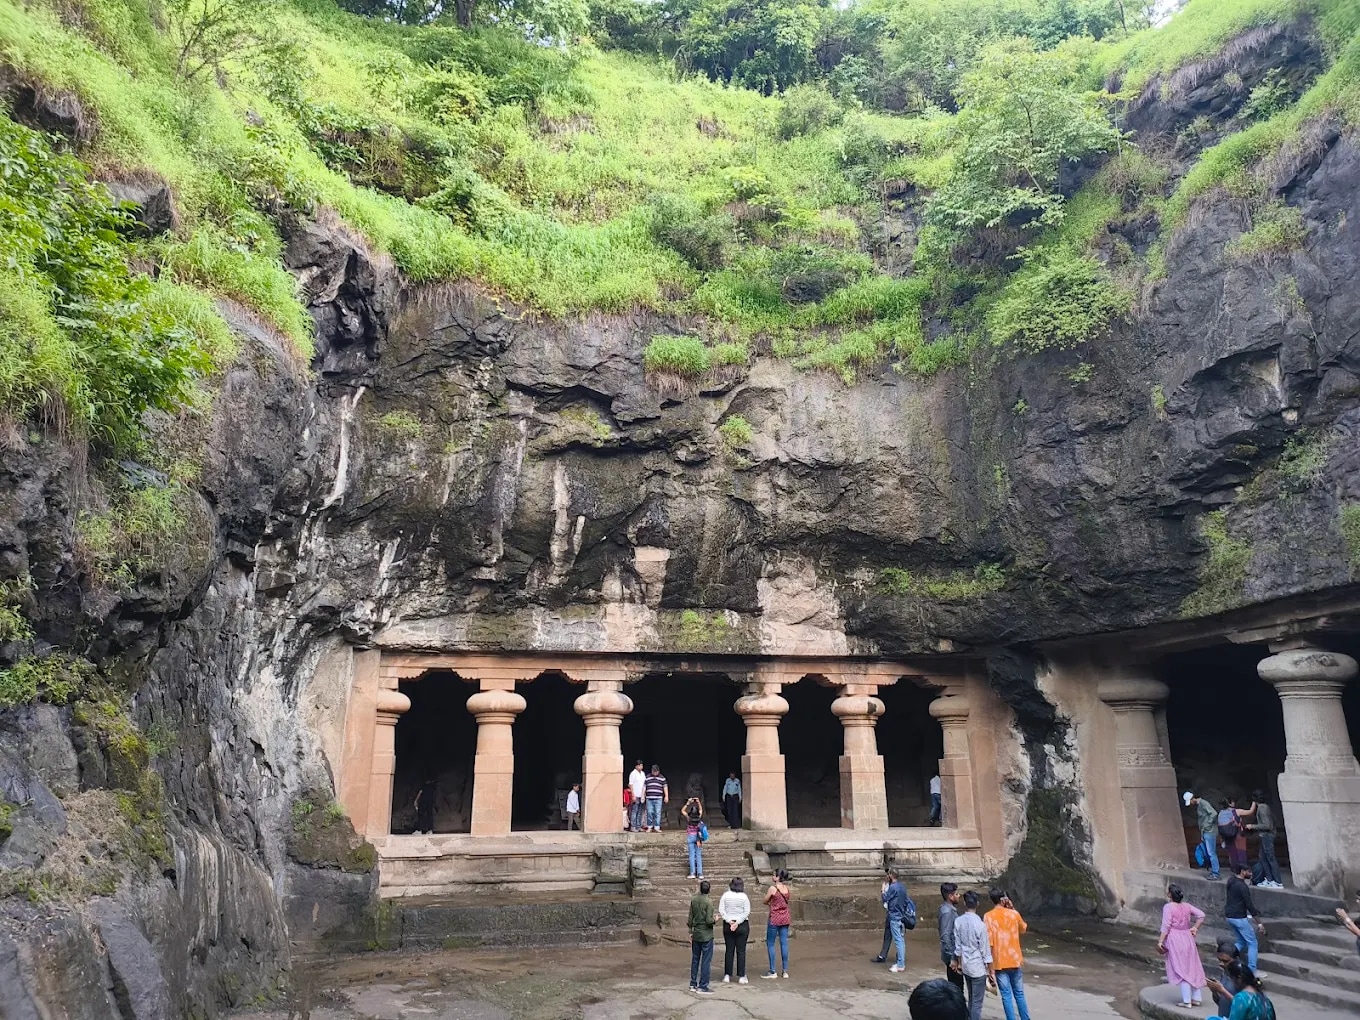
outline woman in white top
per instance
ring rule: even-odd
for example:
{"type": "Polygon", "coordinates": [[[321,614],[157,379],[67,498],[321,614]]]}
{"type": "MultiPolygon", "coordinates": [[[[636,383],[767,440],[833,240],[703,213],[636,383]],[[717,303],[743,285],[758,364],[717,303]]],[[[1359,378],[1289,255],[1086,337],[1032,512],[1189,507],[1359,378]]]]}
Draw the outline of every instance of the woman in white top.
{"type": "Polygon", "coordinates": [[[746,967],[747,942],[749,938],[751,903],[744,891],[744,883],[741,877],[731,879],[728,891],[722,894],[718,907],[718,914],[723,923],[723,931],[725,947],[723,983],[730,983],[733,973],[733,966],[735,954],[737,980],[739,984],[747,984],[746,967]]]}

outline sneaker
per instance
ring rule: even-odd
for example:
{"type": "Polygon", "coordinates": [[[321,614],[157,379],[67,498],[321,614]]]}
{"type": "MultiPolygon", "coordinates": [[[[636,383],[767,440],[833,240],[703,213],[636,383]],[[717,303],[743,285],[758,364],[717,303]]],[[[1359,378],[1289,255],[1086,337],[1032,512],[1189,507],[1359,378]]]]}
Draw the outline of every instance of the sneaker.
{"type": "Polygon", "coordinates": [[[903,972],[906,968],[893,964],[889,969],[889,973],[899,973],[903,972]]]}
{"type": "Polygon", "coordinates": [[[696,878],[696,874],[691,873],[687,875],[687,879],[691,879],[691,880],[696,878]]]}
{"type": "Polygon", "coordinates": [[[722,979],[722,983],[730,983],[730,975],[724,975],[722,979]]]}
{"type": "Polygon", "coordinates": [[[789,972],[785,971],[783,973],[783,978],[788,979],[789,977],[789,972]]]}
{"type": "Polygon", "coordinates": [[[745,985],[749,983],[748,978],[743,976],[738,979],[738,984],[745,985]]]}
{"type": "Polygon", "coordinates": [[[886,962],[886,958],[880,955],[872,958],[872,962],[880,964],[886,962]]]}
{"type": "Polygon", "coordinates": [[[779,974],[772,972],[762,975],[762,978],[767,980],[772,979],[777,979],[779,974]]]}
{"type": "Polygon", "coordinates": [[[700,988],[696,990],[696,994],[703,996],[710,996],[715,994],[711,989],[707,988],[700,988]]]}
{"type": "Polygon", "coordinates": [[[688,990],[691,992],[697,992],[697,985],[691,984],[688,990]]]}
{"type": "Polygon", "coordinates": [[[1211,874],[1207,876],[1207,880],[1212,881],[1220,881],[1220,874],[1211,874]]]}

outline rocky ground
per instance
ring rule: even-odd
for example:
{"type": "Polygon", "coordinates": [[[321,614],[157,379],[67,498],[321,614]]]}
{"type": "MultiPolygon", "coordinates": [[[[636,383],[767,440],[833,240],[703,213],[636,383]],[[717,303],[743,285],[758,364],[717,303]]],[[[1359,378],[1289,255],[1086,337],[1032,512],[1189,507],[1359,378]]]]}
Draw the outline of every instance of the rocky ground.
{"type": "MultiPolygon", "coordinates": [[[[687,991],[689,951],[682,946],[496,951],[458,950],[424,954],[373,954],[321,964],[311,971],[310,1017],[314,1020],[536,1020],[658,1020],[683,1017],[687,1020],[765,1020],[854,1018],[858,1020],[904,1020],[907,994],[917,982],[936,975],[934,930],[916,932],[908,941],[908,972],[898,977],[870,960],[878,947],[875,934],[861,931],[797,936],[791,943],[791,979],[762,982],[764,945],[752,946],[749,986],[721,985],[721,942],[717,944],[712,998],[699,998],[687,991]]],[[[1054,939],[1035,937],[1028,948],[1026,989],[1032,1015],[1043,1020],[1108,1020],[1136,1017],[1137,992],[1158,978],[1145,964],[1118,960],[1054,939]]],[[[299,1015],[284,1009],[236,1014],[237,1020],[280,1020],[299,1015]]],[[[989,995],[983,1017],[1003,1017],[999,1000],[989,995]]]]}

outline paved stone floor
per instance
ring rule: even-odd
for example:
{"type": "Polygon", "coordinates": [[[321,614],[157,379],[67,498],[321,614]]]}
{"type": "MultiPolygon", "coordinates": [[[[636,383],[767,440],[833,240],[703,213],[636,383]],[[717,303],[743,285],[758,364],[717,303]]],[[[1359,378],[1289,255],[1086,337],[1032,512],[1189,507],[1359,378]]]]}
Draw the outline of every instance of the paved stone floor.
{"type": "MultiPolygon", "coordinates": [[[[906,995],[917,981],[936,976],[934,931],[915,934],[909,941],[907,974],[893,975],[869,960],[878,947],[873,932],[809,935],[792,941],[790,980],[760,981],[765,968],[763,943],[751,954],[750,985],[721,985],[721,942],[711,999],[688,993],[688,947],[674,945],[525,950],[458,950],[421,954],[373,954],[331,961],[311,971],[310,1017],[319,1020],[832,1020],[906,1020],[906,995]]],[[[1027,940],[1026,990],[1033,1020],[1110,1020],[1136,1017],[1137,990],[1157,980],[1146,967],[1030,936],[1027,940]]],[[[998,1000],[989,995],[983,1016],[990,1020],[1004,1016],[998,1000]]],[[[284,1009],[246,1015],[258,1020],[287,1020],[284,1009]]]]}

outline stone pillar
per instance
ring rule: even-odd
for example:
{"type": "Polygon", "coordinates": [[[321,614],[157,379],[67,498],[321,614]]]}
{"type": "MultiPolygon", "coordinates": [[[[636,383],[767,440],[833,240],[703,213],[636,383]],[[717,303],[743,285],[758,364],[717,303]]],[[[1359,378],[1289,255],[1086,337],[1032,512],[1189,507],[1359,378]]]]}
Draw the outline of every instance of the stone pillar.
{"type": "Polygon", "coordinates": [[[620,832],[623,828],[622,801],[624,774],[620,738],[620,728],[623,717],[631,712],[633,707],[631,699],[622,693],[623,680],[613,681],[592,680],[588,682],[588,692],[576,698],[574,708],[585,724],[585,749],[582,762],[582,826],[586,833],[620,832]]]}
{"type": "Polygon", "coordinates": [[[743,779],[743,827],[753,829],[784,829],[788,826],[785,772],[785,758],[781,752],[778,728],[781,719],[789,710],[789,704],[778,692],[765,690],[745,695],[737,700],[734,707],[746,725],[746,753],[741,760],[743,779]]]}
{"type": "Polygon", "coordinates": [[[1117,759],[1127,863],[1131,868],[1153,868],[1165,862],[1183,868],[1188,860],[1174,769],[1165,753],[1155,711],[1168,698],[1169,688],[1158,680],[1141,677],[1120,677],[1103,680],[1097,688],[1098,697],[1112,708],[1116,725],[1115,750],[1117,759]]]}
{"type": "Polygon", "coordinates": [[[1258,664],[1258,674],[1275,687],[1282,701],[1287,756],[1278,786],[1295,886],[1322,895],[1340,896],[1360,884],[1360,766],[1355,757],[1341,703],[1342,689],[1357,673],[1357,663],[1352,657],[1305,646],[1281,649],[1258,664]]]}
{"type": "Polygon", "coordinates": [[[369,838],[389,836],[391,829],[392,800],[395,766],[395,727],[399,719],[410,707],[410,698],[394,689],[380,688],[376,694],[376,723],[373,745],[371,776],[368,789],[369,799],[365,833],[369,838]]]}
{"type": "Polygon", "coordinates": [[[467,708],[477,719],[478,731],[474,765],[474,780],[470,832],[475,836],[504,836],[511,832],[511,822],[514,761],[512,726],[516,715],[526,708],[526,699],[513,690],[513,681],[483,681],[482,689],[467,700],[467,708]]]}
{"type": "Polygon", "coordinates": [[[941,779],[942,827],[969,830],[977,829],[973,789],[973,781],[967,729],[970,707],[967,697],[959,694],[941,696],[930,703],[929,711],[942,727],[944,757],[939,762],[939,774],[941,779]]]}
{"type": "Polygon", "coordinates": [[[884,712],[883,702],[871,694],[877,687],[862,685],[847,685],[832,705],[832,712],[841,719],[844,729],[844,753],[840,758],[841,827],[859,830],[870,829],[884,829],[888,827],[886,794],[883,759],[877,751],[875,727],[877,720],[884,712]]]}

